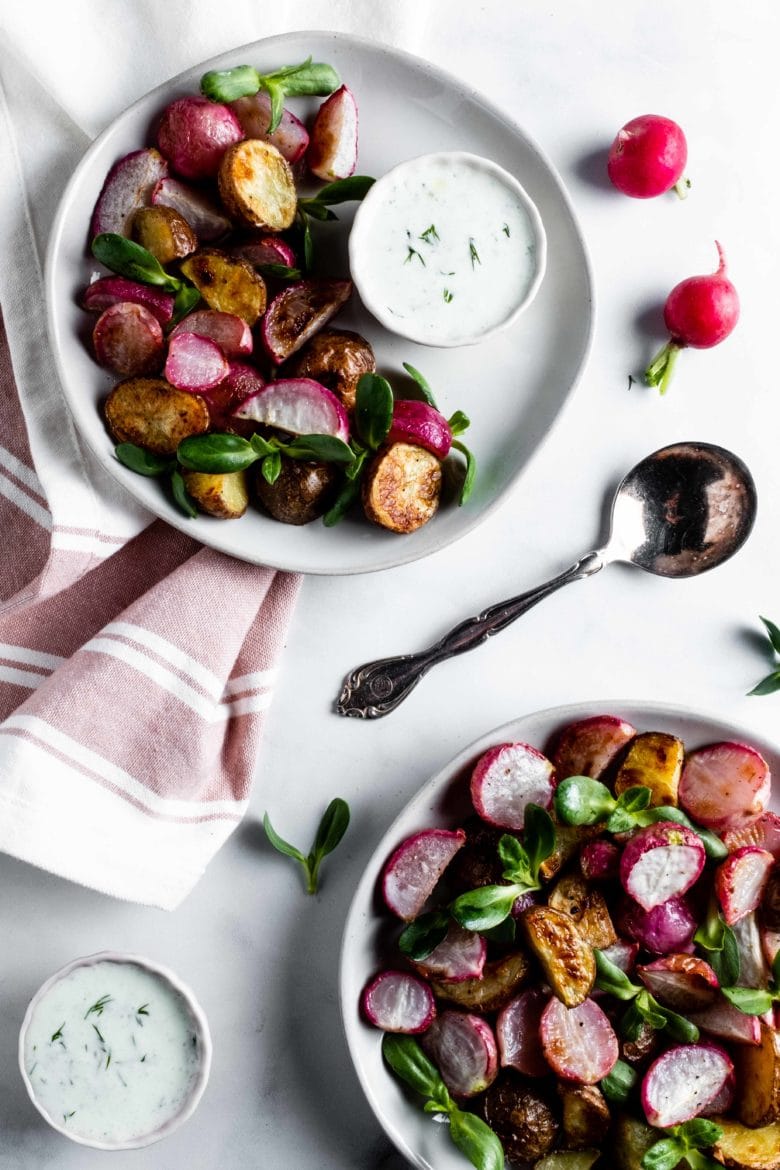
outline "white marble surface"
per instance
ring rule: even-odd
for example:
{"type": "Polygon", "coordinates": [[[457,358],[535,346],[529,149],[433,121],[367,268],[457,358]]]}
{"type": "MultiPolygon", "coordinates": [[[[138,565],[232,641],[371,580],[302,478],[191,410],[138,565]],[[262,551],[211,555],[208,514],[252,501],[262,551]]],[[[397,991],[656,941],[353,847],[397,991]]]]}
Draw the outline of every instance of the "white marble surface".
{"type": "MultiPolygon", "coordinates": [[[[746,698],[744,693],[768,668],[757,638],[759,612],[780,619],[780,472],[776,367],[779,157],[774,144],[780,117],[775,54],[780,18],[770,0],[739,7],[722,0],[701,7],[662,0],[598,5],[571,0],[545,4],[433,0],[419,5],[416,51],[470,80],[537,137],[565,177],[592,252],[599,301],[595,345],[585,377],[567,412],[507,505],[472,536],[426,561],[370,577],[307,580],[290,634],[250,814],[188,901],[174,915],[117,903],[0,856],[0,1170],[93,1170],[109,1156],[72,1146],[45,1127],[25,1097],[15,1064],[16,1032],[29,996],[52,970],[76,955],[104,948],[137,950],[174,967],[197,991],[211,1020],[215,1044],[213,1079],[197,1115],[174,1138],[145,1152],[113,1155],[112,1167],[160,1170],[296,1166],[300,1170],[401,1170],[402,1165],[363,1100],[343,1042],[337,1003],[337,966],[341,927],[356,879],[383,829],[425,778],[482,731],[528,711],[581,699],[661,698],[741,721],[769,737],[777,736],[780,697],[746,698]],[[670,583],[619,566],[555,596],[472,656],[439,667],[393,717],[369,724],[338,719],[330,708],[345,670],[367,658],[417,648],[462,617],[557,572],[597,541],[606,492],[636,459],[668,442],[692,437],[728,445],[749,462],[759,487],[760,513],[754,536],[735,560],[702,579],[670,583]],[[736,334],[718,351],[683,354],[668,398],[626,382],[657,346],[658,305],[677,279],[713,267],[715,237],[724,242],[744,313],[736,334]],[[597,157],[627,118],[650,110],[674,116],[689,134],[692,190],[689,200],[630,201],[606,189],[597,157]],[[326,801],[336,793],[348,799],[354,812],[350,834],[325,869],[321,894],[307,899],[291,863],[268,850],[257,823],[267,807],[282,834],[307,845],[326,801]]],[[[52,161],[52,184],[61,181],[78,152],[75,134],[52,161]]],[[[172,43],[169,69],[156,58],[161,78],[193,63],[172,43]]],[[[217,4],[213,4],[214,51],[228,47],[217,4]]],[[[271,31],[297,27],[296,4],[289,3],[271,31]]],[[[355,5],[355,32],[370,26],[370,5],[355,5]]],[[[262,18],[246,15],[246,41],[264,33],[262,18]]],[[[133,77],[117,82],[132,97],[133,77]]],[[[41,22],[43,41],[55,31],[41,22]]]]}

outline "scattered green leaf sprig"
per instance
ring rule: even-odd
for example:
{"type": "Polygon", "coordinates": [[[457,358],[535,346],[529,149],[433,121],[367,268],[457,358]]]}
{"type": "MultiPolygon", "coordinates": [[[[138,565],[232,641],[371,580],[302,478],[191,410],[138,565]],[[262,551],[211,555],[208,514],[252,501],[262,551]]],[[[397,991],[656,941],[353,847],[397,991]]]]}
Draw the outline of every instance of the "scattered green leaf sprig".
{"type": "Polygon", "coordinates": [[[703,1118],[695,1118],[678,1126],[670,1127],[667,1132],[669,1136],[661,1139],[648,1149],[641,1162],[642,1170],[673,1170],[684,1158],[690,1170],[722,1170],[721,1164],[706,1156],[700,1151],[711,1149],[723,1134],[723,1129],[716,1123],[703,1118]]]}
{"type": "Polygon", "coordinates": [[[263,819],[263,827],[267,838],[274,849],[300,863],[306,878],[306,890],[308,894],[314,894],[318,892],[319,871],[323,858],[334,851],[341,841],[348,828],[350,817],[349,805],[342,799],[337,797],[330,802],[320,822],[310,852],[306,855],[285,840],[274,830],[267,812],[263,819]]]}
{"type": "Polygon", "coordinates": [[[625,1061],[618,1059],[609,1074],[601,1080],[600,1087],[604,1095],[608,1100],[617,1105],[625,1105],[629,1098],[638,1080],[638,1072],[625,1061]]]}
{"type": "Polygon", "coordinates": [[[196,288],[186,281],[167,273],[155,256],[141,245],[117,233],[102,233],[94,237],[91,246],[93,256],[106,267],[118,275],[160,288],[175,295],[174,310],[170,325],[175,324],[190,312],[200,300],[200,294],[196,288]]]}
{"type": "Polygon", "coordinates": [[[313,267],[314,249],[310,221],[336,221],[339,217],[332,210],[332,206],[347,202],[362,200],[376,180],[370,176],[355,175],[324,185],[314,196],[299,198],[296,211],[296,221],[302,235],[304,267],[307,272],[313,267]]]}
{"type": "Polygon", "coordinates": [[[326,96],[334,92],[341,84],[339,75],[333,67],[327,64],[314,63],[310,55],[305,61],[297,65],[286,66],[267,74],[262,74],[250,65],[243,65],[227,70],[212,70],[203,75],[200,85],[202,93],[212,101],[228,103],[244,96],[250,96],[262,89],[267,92],[271,100],[271,114],[267,133],[271,134],[277,129],[281,121],[285,98],[305,95],[326,96]]]}
{"type": "Polygon", "coordinates": [[[726,986],[721,988],[722,993],[729,1002],[742,1013],[747,1015],[760,1016],[771,1010],[774,1005],[780,1003],[780,950],[775,956],[772,968],[772,977],[769,982],[767,989],[759,989],[737,986],[726,986]]]}
{"type": "Polygon", "coordinates": [[[350,464],[355,457],[348,444],[332,435],[316,434],[296,436],[287,443],[275,436],[268,440],[255,433],[249,440],[234,434],[213,433],[185,438],[179,445],[176,457],[185,468],[210,474],[223,474],[247,469],[254,463],[260,461],[262,474],[271,485],[275,482],[281,470],[281,454],[293,459],[350,464]]]}
{"type": "MultiPolygon", "coordinates": [[[[780,690],[780,664],[747,693],[751,696],[758,696],[767,695],[780,690]]],[[[765,617],[761,617],[760,621],[764,624],[769,645],[774,655],[780,655],[780,627],[765,617]]]]}
{"type": "MultiPolygon", "coordinates": [[[[462,454],[466,462],[466,473],[459,494],[458,501],[461,506],[466,503],[473,490],[477,468],[476,460],[473,453],[459,438],[470,425],[470,420],[464,412],[457,410],[447,421],[453,436],[452,446],[462,454]]],[[[403,367],[416,383],[420,390],[425,401],[434,408],[438,410],[436,401],[429,383],[419,371],[409,363],[403,362],[403,367]]]]}
{"type": "Polygon", "coordinates": [[[666,1032],[679,1043],[694,1044],[699,1040],[699,1029],[684,1017],[659,1004],[644,986],[632,982],[627,974],[606,958],[601,950],[594,948],[593,952],[596,963],[596,987],[622,1001],[628,1002],[629,1006],[619,1025],[622,1033],[628,1040],[636,1040],[644,1023],[653,1029],[666,1032]]]}
{"type": "Polygon", "coordinates": [[[383,1037],[382,1048],[384,1059],[397,1076],[425,1099],[423,1108],[426,1113],[445,1115],[449,1121],[449,1131],[452,1141],[477,1170],[504,1170],[505,1162],[502,1145],[494,1131],[476,1114],[462,1110],[452,1099],[438,1071],[414,1039],[406,1035],[386,1033],[383,1037]]]}
{"type": "Polygon", "coordinates": [[[708,907],[707,914],[694,936],[694,941],[706,954],[707,961],[715,973],[721,988],[736,986],[740,975],[740,954],[735,932],[724,921],[719,911],[716,901],[712,899],[708,907]]]}

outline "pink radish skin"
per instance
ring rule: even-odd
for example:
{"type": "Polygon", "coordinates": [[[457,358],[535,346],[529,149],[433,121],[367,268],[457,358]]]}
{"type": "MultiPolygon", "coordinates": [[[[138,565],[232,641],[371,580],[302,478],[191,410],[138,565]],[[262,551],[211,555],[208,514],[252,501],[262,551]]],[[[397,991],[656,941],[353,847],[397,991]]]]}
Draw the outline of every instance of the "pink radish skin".
{"type": "Polygon", "coordinates": [[[481,977],[487,956],[487,945],[485,940],[480,934],[467,930],[453,922],[450,926],[444,940],[424,959],[415,963],[416,968],[425,978],[444,978],[454,982],[458,982],[481,977]]]}
{"type": "Polygon", "coordinates": [[[98,319],[93,330],[93,341],[96,359],[101,366],[123,376],[133,376],[158,372],[163,360],[164,343],[161,325],[155,316],[142,305],[128,302],[118,302],[105,310],[98,319]]]}
{"type": "Polygon", "coordinates": [[[170,338],[165,366],[165,377],[174,387],[191,392],[202,392],[210,389],[222,382],[229,372],[229,365],[219,346],[209,338],[190,332],[185,332],[170,338]]]}
{"type": "Polygon", "coordinates": [[[489,750],[479,759],[472,775],[470,789],[474,808],[482,819],[498,827],[517,830],[523,829],[526,805],[534,803],[546,809],[551,808],[554,792],[554,769],[549,760],[536,749],[524,743],[499,744],[489,750]]]}
{"type": "Polygon", "coordinates": [[[452,432],[446,419],[439,411],[425,402],[409,399],[401,399],[394,402],[392,421],[387,441],[407,443],[422,447],[443,460],[449,454],[452,443],[452,432]]]}
{"type": "Polygon", "coordinates": [[[640,947],[638,943],[619,940],[606,948],[602,948],[601,953],[611,962],[621,970],[628,974],[633,972],[640,947]]]}
{"type": "Polygon", "coordinates": [[[538,986],[521,992],[498,1014],[496,1029],[501,1066],[513,1068],[528,1076],[541,1077],[549,1074],[549,1067],[542,1049],[540,1035],[541,1019],[550,997],[548,993],[538,986]]]}
{"type": "Polygon", "coordinates": [[[770,810],[762,814],[755,822],[747,827],[728,831],[724,834],[723,841],[730,853],[745,845],[755,845],[767,850],[772,853],[776,861],[780,861],[780,816],[770,810]]]}
{"type": "Polygon", "coordinates": [[[716,870],[714,882],[716,895],[720,904],[725,922],[732,926],[747,914],[755,910],[760,903],[771,871],[775,863],[771,853],[756,846],[747,845],[731,854],[716,870]]]}
{"type": "Polygon", "coordinates": [[[175,337],[184,333],[193,333],[209,338],[217,344],[227,358],[250,355],[254,346],[250,326],[241,318],[232,314],[215,310],[208,309],[193,311],[181,320],[175,327],[170,336],[175,337]]]}
{"type": "Polygon", "coordinates": [[[679,794],[680,805],[694,821],[718,834],[748,828],[765,812],[771,789],[771,775],[768,765],[758,751],[746,744],[734,742],[722,742],[693,751],[687,756],[680,779],[679,794]]]}
{"type": "Polygon", "coordinates": [[[585,1084],[595,1084],[609,1074],[619,1056],[618,1040],[608,1019],[595,1000],[587,999],[575,1008],[568,1008],[554,996],[541,1014],[540,1035],[546,1061],[560,1079],[585,1084]]]}
{"type": "Polygon", "coordinates": [[[498,1071],[498,1054],[496,1042],[492,1029],[486,1020],[479,1016],[453,1011],[444,1011],[433,1023],[426,1033],[422,1044],[426,1052],[436,1065],[449,1091],[458,1098],[470,1098],[484,1091],[496,1078],[498,1071]]]}
{"type": "Polygon", "coordinates": [[[129,237],[132,217],[137,209],[150,203],[155,185],[168,174],[168,163],[155,148],[144,148],[121,158],[109,171],[95,206],[90,225],[90,239],[101,233],[114,233],[129,237]]]}
{"type": "Polygon", "coordinates": [[[255,95],[245,96],[230,103],[230,107],[237,118],[247,138],[264,140],[272,144],[291,165],[299,161],[306,152],[309,142],[309,134],[302,122],[287,109],[283,110],[279,127],[271,134],[267,134],[271,116],[271,101],[267,91],[261,90],[255,95]]]}
{"type": "Polygon", "coordinates": [[[157,134],[157,146],[177,173],[189,179],[213,178],[216,174],[225,150],[245,137],[239,120],[229,107],[200,96],[188,96],[171,102],[163,112],[157,134]]]}
{"type": "Polygon", "coordinates": [[[687,144],[684,133],[677,123],[665,117],[657,115],[644,115],[632,119],[620,129],[609,151],[607,166],[609,178],[616,188],[630,197],[643,199],[658,196],[677,186],[683,175],[687,160],[687,144]]]}
{"type": "Polygon", "coordinates": [[[312,379],[301,378],[279,380],[268,384],[261,390],[249,398],[234,412],[236,417],[246,419],[296,435],[319,434],[332,435],[347,443],[349,437],[349,423],[347,414],[339,399],[331,391],[312,379]]]}
{"type": "Polygon", "coordinates": [[[733,1063],[725,1051],[713,1043],[674,1046],[655,1060],[646,1073],[641,1086],[642,1105],[649,1124],[661,1128],[682,1124],[700,1115],[734,1077],[733,1063]]]}
{"type": "Polygon", "coordinates": [[[686,954],[672,954],[646,965],[637,966],[637,974],[646,987],[659,1002],[676,1012],[684,1014],[703,1010],[713,1005],[719,997],[719,983],[714,971],[703,959],[686,954]]]}
{"type": "Polygon", "coordinates": [[[580,868],[584,878],[588,881],[611,881],[619,877],[621,849],[611,841],[603,840],[596,840],[585,844],[580,851],[580,868]]]}
{"type": "Polygon", "coordinates": [[[652,953],[664,955],[672,951],[681,952],[689,948],[698,925],[697,920],[685,898],[675,898],[663,903],[648,912],[628,898],[622,906],[618,918],[618,930],[652,953]]]}
{"type": "MultiPolygon", "coordinates": [[[[240,404],[264,387],[265,383],[257,368],[242,362],[231,362],[226,376],[221,383],[203,394],[208,404],[212,424],[222,428],[232,421],[232,413],[240,404]]],[[[247,429],[254,429],[253,424],[247,424],[247,429]]]]}
{"type": "Polygon", "coordinates": [[[382,892],[385,903],[392,912],[405,921],[412,921],[419,915],[451,860],[467,841],[464,830],[451,831],[436,829],[420,831],[406,839],[393,853],[387,863],[382,878],[382,892]]]}
{"type": "Polygon", "coordinates": [[[433,993],[427,984],[410,973],[390,970],[382,972],[367,985],[362,994],[361,1007],[364,1016],[368,1022],[386,1032],[418,1034],[428,1030],[436,1015],[436,1007],[433,993]]]}
{"type": "Polygon", "coordinates": [[[274,364],[280,364],[300,348],[317,332],[324,327],[343,306],[351,295],[353,286],[350,281],[325,280],[310,279],[294,283],[281,290],[270,302],[261,323],[261,339],[267,355],[274,364]]]}
{"type": "Polygon", "coordinates": [[[81,305],[87,311],[100,313],[110,306],[122,302],[138,303],[151,312],[162,326],[168,325],[173,315],[174,299],[172,295],[155,288],[125,278],[112,276],[101,278],[92,282],[82,294],[81,305]]]}
{"type": "Polygon", "coordinates": [[[307,162],[312,174],[327,182],[347,178],[353,174],[357,165],[358,143],[358,112],[354,94],[343,84],[320,106],[313,125],[307,155],[307,162]]]}
{"type": "Polygon", "coordinates": [[[758,1046],[761,1041],[761,1025],[758,1017],[745,1015],[725,999],[721,999],[712,1006],[702,1011],[689,1014],[688,1019],[703,1032],[715,1037],[730,1042],[758,1046]]]}
{"type": "Polygon", "coordinates": [[[216,202],[203,193],[172,177],[164,177],[156,184],[151,197],[151,204],[170,207],[184,218],[201,242],[213,242],[231,230],[232,224],[216,202]]]}
{"type": "Polygon", "coordinates": [[[693,886],[703,870],[706,857],[702,841],[693,830],[673,822],[659,822],[639,830],[626,845],[620,860],[620,879],[625,890],[643,909],[650,911],[660,904],[683,895],[693,886]]]}
{"type": "Polygon", "coordinates": [[[296,259],[294,251],[286,242],[275,236],[264,236],[260,238],[235,245],[230,248],[231,254],[246,260],[255,267],[271,264],[279,264],[291,268],[296,267],[296,259]]]}
{"type": "Polygon", "coordinates": [[[636,729],[626,721],[614,716],[600,714],[571,724],[564,728],[555,739],[551,756],[557,775],[561,780],[574,775],[583,775],[598,779],[621,751],[636,735],[636,729]]]}

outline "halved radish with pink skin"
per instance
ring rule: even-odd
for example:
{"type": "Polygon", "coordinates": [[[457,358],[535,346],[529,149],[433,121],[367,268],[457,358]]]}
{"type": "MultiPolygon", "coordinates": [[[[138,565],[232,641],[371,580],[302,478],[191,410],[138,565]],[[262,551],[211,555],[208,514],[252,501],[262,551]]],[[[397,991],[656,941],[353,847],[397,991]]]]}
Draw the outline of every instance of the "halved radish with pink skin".
{"type": "Polygon", "coordinates": [[[780,949],[780,930],[761,928],[760,933],[763,953],[766,961],[770,969],[780,949]]]}
{"type": "Polygon", "coordinates": [[[720,1093],[716,1095],[701,1112],[700,1116],[707,1118],[721,1116],[729,1111],[733,1106],[735,1098],[737,1085],[736,1074],[732,1074],[730,1078],[726,1080],[720,1093]]]}
{"type": "Polygon", "coordinates": [[[555,787],[553,765],[541,752],[529,745],[522,743],[505,743],[491,748],[479,759],[472,775],[470,788],[472,801],[477,812],[485,821],[498,827],[519,830],[524,826],[525,807],[532,802],[546,809],[551,806],[555,787]]]}
{"type": "Polygon", "coordinates": [[[776,860],[780,861],[780,816],[771,811],[766,811],[748,827],[727,831],[722,839],[730,853],[745,845],[756,845],[771,852],[776,860]]]}
{"type": "MultiPolygon", "coordinates": [[[[227,425],[229,420],[233,423],[233,412],[240,404],[263,388],[266,383],[258,370],[246,363],[237,361],[229,363],[228,375],[218,385],[203,394],[208,404],[212,424],[219,427],[227,425]]],[[[254,427],[247,423],[247,430],[251,431],[254,427]]]]}
{"type": "Polygon", "coordinates": [[[582,775],[598,779],[619,753],[636,734],[636,730],[630,723],[616,716],[600,715],[580,720],[565,727],[555,738],[551,758],[560,780],[575,775],[582,775]]]}
{"type": "Polygon", "coordinates": [[[81,305],[87,311],[100,313],[114,304],[125,302],[140,304],[155,316],[162,326],[166,326],[173,316],[174,304],[174,297],[170,294],[150,286],[121,277],[112,276],[101,278],[92,282],[85,290],[81,299],[81,305]]]}
{"type": "Polygon", "coordinates": [[[168,174],[168,164],[159,151],[153,148],[145,148],[131,153],[116,162],[107,175],[93,211],[90,227],[90,239],[101,233],[114,233],[129,237],[132,216],[137,209],[150,203],[155,185],[168,174]]]}
{"type": "Polygon", "coordinates": [[[357,163],[358,145],[358,112],[354,94],[343,84],[321,104],[312,127],[311,137],[307,153],[307,164],[314,175],[325,181],[344,179],[353,174],[357,163]]]}
{"type": "Polygon", "coordinates": [[[158,181],[151,194],[151,204],[169,207],[178,212],[187,222],[201,242],[213,242],[230,231],[232,224],[217,203],[206,194],[175,178],[166,176],[158,181]]]}
{"type": "Polygon", "coordinates": [[[514,1068],[523,1074],[534,1077],[546,1076],[550,1070],[541,1045],[540,1032],[541,1019],[550,997],[549,993],[540,987],[534,987],[521,992],[498,1014],[496,1029],[501,1066],[514,1068]]]}
{"type": "Polygon", "coordinates": [[[750,912],[740,919],[731,928],[736,939],[740,959],[740,985],[753,988],[767,988],[769,971],[765,960],[761,937],[755,912],[750,912]]]}
{"type": "Polygon", "coordinates": [[[277,264],[292,268],[296,266],[296,258],[293,249],[283,240],[276,236],[267,235],[255,240],[248,240],[229,247],[230,254],[246,260],[255,267],[271,264],[277,264]]]}
{"type": "Polygon", "coordinates": [[[164,344],[162,329],[158,320],[148,309],[137,303],[119,302],[104,310],[93,328],[93,342],[96,359],[100,365],[124,376],[156,373],[162,363],[164,344]]]}
{"type": "Polygon", "coordinates": [[[261,328],[262,343],[270,359],[276,364],[280,364],[299,349],[341,309],[351,295],[353,287],[351,281],[309,279],[294,283],[281,290],[270,302],[262,319],[261,328]]]}
{"type": "Polygon", "coordinates": [[[739,1044],[760,1045],[761,1039],[761,1027],[759,1017],[749,1016],[740,1011],[723,997],[710,1007],[702,1011],[689,1014],[688,1019],[703,1032],[723,1040],[739,1044]]]}
{"type": "Polygon", "coordinates": [[[672,951],[681,952],[689,948],[699,923],[686,898],[672,898],[648,911],[629,899],[621,905],[618,920],[618,929],[652,953],[664,955],[672,951]]]}
{"type": "Polygon", "coordinates": [[[496,1078],[498,1071],[498,1055],[495,1037],[489,1023],[480,1016],[448,1010],[438,1016],[426,1033],[422,1042],[423,1047],[436,1065],[447,1088],[456,1097],[469,1098],[485,1090],[496,1078]]]}
{"type": "Polygon", "coordinates": [[[761,901],[771,871],[775,863],[773,854],[757,846],[747,845],[732,853],[716,870],[714,881],[715,893],[720,904],[725,922],[732,926],[747,914],[755,910],[761,901]]]}
{"type": "Polygon", "coordinates": [[[676,953],[666,956],[651,963],[637,967],[637,975],[656,999],[662,1004],[677,1012],[685,1014],[702,1010],[714,1004],[719,997],[719,982],[715,973],[706,961],[694,956],[676,953]]]}
{"type": "Polygon", "coordinates": [[[640,948],[638,942],[628,942],[620,939],[606,948],[601,948],[601,952],[607,959],[621,970],[628,974],[633,971],[640,948]]]}
{"type": "Polygon", "coordinates": [[[604,1012],[593,999],[587,999],[576,1007],[568,1008],[554,996],[543,1011],[540,1024],[540,1036],[546,1061],[561,1079],[585,1084],[595,1084],[609,1074],[619,1056],[619,1044],[613,1028],[604,1012]]]}
{"type": "Polygon", "coordinates": [[[361,999],[361,1007],[364,1017],[373,1025],[387,1032],[418,1034],[428,1029],[436,1016],[436,1007],[433,993],[426,983],[410,973],[388,970],[380,973],[364,989],[361,999]]]}
{"type": "Polygon", "coordinates": [[[179,389],[195,392],[202,392],[210,389],[222,382],[229,372],[229,364],[219,346],[210,338],[191,332],[184,332],[170,338],[164,373],[169,383],[179,389]]]}
{"type": "Polygon", "coordinates": [[[655,1060],[646,1073],[641,1086],[642,1105],[649,1124],[662,1128],[681,1124],[698,1116],[723,1090],[734,1074],[733,1063],[726,1051],[712,1043],[674,1046],[655,1060]]]}
{"type": "Polygon", "coordinates": [[[607,840],[597,840],[587,843],[582,847],[579,858],[581,872],[587,881],[607,881],[615,879],[619,876],[621,850],[615,843],[607,840]]]}
{"type": "Polygon", "coordinates": [[[485,940],[480,934],[465,929],[456,923],[452,922],[444,939],[426,958],[414,964],[417,970],[427,978],[439,979],[444,978],[454,982],[461,982],[467,979],[479,978],[482,974],[487,956],[487,945],[485,940]]]}
{"type": "Polygon", "coordinates": [[[296,435],[319,434],[333,435],[347,442],[349,438],[349,423],[347,413],[336,395],[316,381],[305,378],[293,379],[284,379],[269,383],[248,399],[234,412],[236,417],[246,419],[296,435]]]}
{"type": "Polygon", "coordinates": [[[764,813],[770,796],[771,776],[768,765],[758,751],[744,743],[722,742],[691,752],[686,758],[679,785],[679,804],[699,824],[718,833],[748,827],[764,813]]]}
{"type": "Polygon", "coordinates": [[[233,314],[211,309],[192,311],[176,325],[170,336],[175,337],[183,333],[192,333],[209,338],[217,344],[224,355],[229,358],[252,354],[253,344],[251,329],[245,320],[233,314]]]}
{"type": "Polygon", "coordinates": [[[625,890],[641,907],[648,911],[673,898],[679,898],[693,886],[703,870],[706,856],[701,838],[691,829],[675,822],[662,821],[639,830],[625,846],[620,862],[620,879],[625,890]]]}
{"type": "Polygon", "coordinates": [[[310,138],[309,134],[302,122],[287,109],[283,109],[279,125],[273,133],[268,133],[271,117],[271,102],[269,94],[264,90],[259,90],[256,94],[242,97],[231,102],[230,106],[242,127],[247,138],[258,139],[271,143],[291,165],[295,163],[306,153],[310,138]]]}
{"type": "Polygon", "coordinates": [[[406,921],[411,921],[419,915],[449,863],[466,842],[466,833],[462,830],[451,831],[440,829],[428,829],[412,835],[400,844],[386,864],[382,879],[382,891],[385,903],[391,911],[406,921]]]}
{"type": "Polygon", "coordinates": [[[446,419],[440,412],[426,402],[410,399],[401,399],[394,402],[391,426],[387,437],[390,442],[405,442],[425,448],[442,460],[448,455],[452,444],[452,432],[446,419]]]}
{"type": "Polygon", "coordinates": [[[163,110],[157,133],[157,146],[176,172],[188,179],[215,178],[225,150],[246,137],[237,117],[228,106],[197,95],[191,95],[174,100],[163,110]]]}

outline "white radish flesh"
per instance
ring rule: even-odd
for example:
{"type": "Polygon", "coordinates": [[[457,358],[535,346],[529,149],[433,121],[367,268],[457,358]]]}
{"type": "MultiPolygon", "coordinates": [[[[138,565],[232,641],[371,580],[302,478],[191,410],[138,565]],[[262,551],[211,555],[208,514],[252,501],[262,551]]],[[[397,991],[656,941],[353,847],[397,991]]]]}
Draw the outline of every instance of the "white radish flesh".
{"type": "Polygon", "coordinates": [[[587,999],[576,1007],[568,1008],[557,998],[552,998],[542,1014],[540,1026],[540,1035],[545,1057],[549,1065],[560,1078],[584,1084],[595,1084],[609,1074],[619,1056],[618,1040],[606,1015],[594,1000],[587,999]]]}
{"type": "Polygon", "coordinates": [[[520,830],[524,827],[525,809],[530,802],[547,809],[551,806],[554,792],[554,769],[549,760],[536,749],[524,743],[508,743],[493,747],[480,758],[473,772],[471,782],[471,798],[477,813],[488,823],[504,828],[520,830]]]}
{"type": "Polygon", "coordinates": [[[771,811],[767,811],[748,827],[729,831],[724,834],[723,840],[730,853],[735,851],[739,848],[746,845],[756,845],[771,852],[776,860],[780,861],[780,816],[771,811]]]}
{"type": "Polygon", "coordinates": [[[770,796],[771,776],[767,763],[755,749],[745,744],[733,742],[723,742],[699,749],[689,754],[684,765],[679,788],[679,801],[682,808],[699,824],[717,833],[748,827],[764,813],[770,796]]]}
{"type": "Polygon", "coordinates": [[[217,386],[229,373],[229,365],[219,346],[209,338],[187,332],[171,337],[169,343],[168,354],[165,365],[165,378],[176,388],[193,392],[202,392],[217,386]]]}
{"type": "Polygon", "coordinates": [[[726,923],[732,926],[749,913],[755,910],[761,901],[770,873],[775,863],[771,853],[756,846],[747,845],[732,853],[718,868],[715,874],[715,891],[726,923]]]}
{"type": "Polygon", "coordinates": [[[342,85],[320,106],[313,125],[307,155],[307,162],[312,173],[322,180],[329,181],[344,179],[353,174],[357,163],[358,143],[358,111],[354,96],[346,86],[342,85]]]}
{"type": "Polygon", "coordinates": [[[82,307],[87,311],[102,313],[105,309],[122,302],[140,304],[155,316],[162,326],[168,325],[173,315],[174,305],[174,297],[170,294],[158,289],[125,278],[112,276],[98,279],[89,285],[82,296],[82,307]]]}
{"type": "Polygon", "coordinates": [[[740,959],[740,975],[739,982],[741,986],[764,990],[768,985],[769,974],[755,913],[751,912],[742,918],[731,927],[736,938],[740,959]]]}
{"type": "Polygon", "coordinates": [[[700,838],[691,830],[674,822],[659,822],[639,830],[624,848],[620,863],[620,876],[624,889],[640,906],[649,911],[673,898],[681,897],[696,882],[704,867],[706,855],[700,838]]]}
{"type": "Polygon", "coordinates": [[[712,1044],[680,1045],[670,1049],[655,1060],[644,1077],[641,1089],[642,1105],[649,1124],[662,1128],[681,1124],[698,1116],[722,1091],[734,1074],[732,1061],[724,1050],[712,1044]]]}
{"type": "Polygon", "coordinates": [[[212,339],[227,358],[249,355],[252,351],[253,345],[251,329],[245,320],[233,314],[216,310],[207,309],[191,312],[176,325],[171,334],[172,338],[183,333],[193,333],[212,339]]]}
{"type": "Polygon", "coordinates": [[[736,1043],[758,1046],[761,1041],[760,1019],[755,1016],[749,1016],[740,1011],[724,998],[702,1011],[689,1014],[688,1019],[702,1031],[717,1038],[736,1043]]]}
{"type": "Polygon", "coordinates": [[[202,242],[213,242],[231,230],[232,224],[216,202],[207,195],[172,177],[164,177],[155,185],[151,197],[151,204],[170,207],[182,216],[202,242]]]}
{"type": "Polygon", "coordinates": [[[296,163],[306,152],[309,142],[309,135],[305,127],[299,119],[287,109],[283,109],[280,124],[272,134],[267,133],[271,118],[271,100],[267,91],[261,90],[256,94],[242,97],[231,102],[230,106],[237,117],[247,138],[264,140],[273,144],[290,164],[296,163]]]}
{"type": "Polygon", "coordinates": [[[453,1011],[445,1011],[433,1023],[426,1033],[423,1042],[424,1049],[436,1065],[449,1091],[455,1096],[463,1098],[471,1097],[485,1090],[496,1078],[498,1071],[498,1054],[494,1034],[486,1020],[479,1016],[453,1011]]]}
{"type": "Polygon", "coordinates": [[[714,971],[703,959],[685,954],[673,954],[637,968],[638,976],[652,994],[662,1004],[677,1012],[685,1014],[702,1010],[715,1003],[719,996],[719,983],[714,971]]]}
{"type": "Polygon", "coordinates": [[[361,1005],[364,1016],[373,1025],[387,1032],[417,1034],[426,1030],[435,1018],[436,1008],[433,994],[427,984],[407,972],[384,971],[374,978],[363,991],[361,1005]]]}
{"type": "Polygon", "coordinates": [[[235,412],[236,417],[246,419],[296,435],[323,434],[335,436],[347,443],[349,436],[349,423],[347,414],[339,399],[329,390],[312,379],[285,379],[270,383],[243,403],[235,412]]]}
{"type": "Polygon", "coordinates": [[[616,716],[601,715],[588,718],[569,725],[557,736],[551,756],[559,778],[563,779],[573,775],[583,775],[598,779],[626,745],[636,734],[636,730],[630,723],[616,716]]]}
{"type": "Polygon", "coordinates": [[[451,831],[431,828],[415,834],[408,838],[397,848],[388,861],[383,874],[382,889],[384,900],[390,910],[406,921],[411,921],[419,915],[448,864],[465,843],[466,835],[463,830],[451,831]]]}
{"type": "Polygon", "coordinates": [[[131,153],[119,160],[109,172],[94,208],[90,228],[90,239],[101,233],[114,233],[129,237],[133,213],[139,208],[149,204],[156,184],[168,174],[168,163],[155,148],[145,148],[131,153]]]}
{"type": "Polygon", "coordinates": [[[482,974],[486,959],[487,947],[485,939],[478,933],[466,930],[454,921],[449,927],[447,934],[442,942],[424,959],[415,964],[418,970],[427,978],[445,978],[453,982],[461,982],[467,979],[479,978],[482,974]]]}
{"type": "Polygon", "coordinates": [[[541,1019],[550,997],[548,993],[539,986],[522,991],[499,1014],[496,1025],[496,1029],[501,1067],[511,1067],[528,1076],[537,1077],[546,1076],[549,1072],[549,1066],[544,1056],[540,1036],[541,1019]]]}
{"type": "Polygon", "coordinates": [[[142,305],[128,302],[119,302],[106,309],[97,320],[93,330],[93,341],[96,358],[99,364],[120,375],[127,376],[156,373],[162,362],[164,343],[162,329],[156,317],[142,305]]]}

